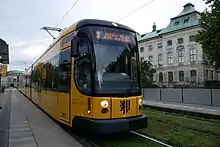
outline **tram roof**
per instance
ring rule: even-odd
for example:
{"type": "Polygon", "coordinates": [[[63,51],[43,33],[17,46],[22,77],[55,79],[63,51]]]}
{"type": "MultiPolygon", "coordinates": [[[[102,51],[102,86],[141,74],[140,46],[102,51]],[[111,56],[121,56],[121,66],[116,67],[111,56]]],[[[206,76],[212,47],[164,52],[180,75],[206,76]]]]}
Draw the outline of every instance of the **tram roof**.
{"type": "Polygon", "coordinates": [[[95,26],[97,25],[109,27],[114,27],[127,30],[134,32],[136,32],[133,29],[127,26],[114,22],[104,20],[92,19],[83,19],[71,25],[62,32],[61,35],[58,36],[62,37],[68,34],[73,31],[85,26],[89,26],[90,24],[90,26],[94,25],[95,26]],[[118,26],[113,25],[115,24],[118,26]]]}
{"type": "Polygon", "coordinates": [[[59,36],[55,39],[53,41],[43,54],[32,64],[34,64],[46,53],[59,41],[62,37],[67,35],[73,31],[85,26],[98,26],[96,25],[100,26],[113,27],[123,29],[130,31],[135,32],[133,29],[127,26],[114,22],[105,20],[93,19],[83,19],[81,20],[80,20],[74,23],[62,31],[61,32],[59,36]]]}

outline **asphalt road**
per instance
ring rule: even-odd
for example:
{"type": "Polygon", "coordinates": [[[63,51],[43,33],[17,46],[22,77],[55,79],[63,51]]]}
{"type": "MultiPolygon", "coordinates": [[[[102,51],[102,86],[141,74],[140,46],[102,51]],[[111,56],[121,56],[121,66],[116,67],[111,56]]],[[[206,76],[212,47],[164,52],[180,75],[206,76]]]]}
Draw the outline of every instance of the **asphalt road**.
{"type": "Polygon", "coordinates": [[[9,145],[9,136],[10,120],[11,103],[11,94],[10,89],[5,89],[5,92],[0,94],[0,106],[2,106],[2,109],[0,109],[0,147],[8,147],[9,145]]]}

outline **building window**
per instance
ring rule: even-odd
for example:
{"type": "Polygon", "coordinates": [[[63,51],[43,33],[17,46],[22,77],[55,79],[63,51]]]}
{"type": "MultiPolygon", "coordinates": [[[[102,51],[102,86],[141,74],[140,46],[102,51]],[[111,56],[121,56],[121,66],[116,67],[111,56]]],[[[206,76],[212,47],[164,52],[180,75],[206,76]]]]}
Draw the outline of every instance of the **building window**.
{"type": "Polygon", "coordinates": [[[178,51],[178,62],[180,63],[184,63],[184,50],[182,49],[178,51]]]}
{"type": "Polygon", "coordinates": [[[196,60],[196,49],[195,48],[191,48],[190,51],[190,62],[195,62],[196,60]]]}
{"type": "Polygon", "coordinates": [[[158,45],[158,48],[162,48],[162,43],[158,43],[157,47],[158,45]]]}
{"type": "Polygon", "coordinates": [[[190,22],[189,21],[190,17],[189,17],[185,19],[184,18],[184,23],[190,22]]]}
{"type": "Polygon", "coordinates": [[[152,63],[153,63],[153,56],[149,56],[149,62],[152,63]]]}
{"type": "Polygon", "coordinates": [[[159,75],[159,82],[162,83],[163,81],[163,73],[160,72],[159,75]]]}
{"type": "Polygon", "coordinates": [[[173,82],[173,72],[168,72],[168,82],[173,82]]]}
{"type": "Polygon", "coordinates": [[[178,40],[178,44],[184,43],[183,42],[183,38],[178,38],[177,42],[178,40]]]}
{"type": "Polygon", "coordinates": [[[214,76],[214,72],[215,71],[211,70],[210,79],[211,81],[215,80],[213,78],[214,76]]]}
{"type": "Polygon", "coordinates": [[[167,46],[173,45],[172,44],[172,40],[168,40],[167,42],[167,46]]]}
{"type": "Polygon", "coordinates": [[[168,64],[173,64],[173,56],[171,52],[168,52],[167,55],[168,64]]]}
{"type": "Polygon", "coordinates": [[[191,70],[190,73],[191,77],[191,81],[194,82],[196,82],[196,70],[191,70]]]}
{"type": "Polygon", "coordinates": [[[205,70],[205,80],[208,81],[208,70],[205,70]]]}
{"type": "Polygon", "coordinates": [[[140,52],[144,52],[144,47],[140,47],[140,52]]]}
{"type": "Polygon", "coordinates": [[[19,76],[17,74],[17,84],[19,81],[19,76]]]}
{"type": "Polygon", "coordinates": [[[158,57],[158,65],[161,66],[163,65],[163,58],[162,54],[159,54],[158,57]]]}
{"type": "Polygon", "coordinates": [[[175,21],[175,25],[179,25],[179,21],[175,21]]]}
{"type": "Polygon", "coordinates": [[[142,62],[144,62],[144,57],[141,57],[140,60],[142,62]]]}
{"type": "Polygon", "coordinates": [[[153,50],[153,46],[151,45],[149,45],[148,48],[148,50],[153,50]]]}
{"type": "Polygon", "coordinates": [[[184,71],[179,71],[179,82],[184,82],[184,71]]]}
{"type": "Polygon", "coordinates": [[[189,40],[190,42],[195,41],[196,41],[196,36],[195,35],[191,35],[190,37],[189,35],[189,40]]]}

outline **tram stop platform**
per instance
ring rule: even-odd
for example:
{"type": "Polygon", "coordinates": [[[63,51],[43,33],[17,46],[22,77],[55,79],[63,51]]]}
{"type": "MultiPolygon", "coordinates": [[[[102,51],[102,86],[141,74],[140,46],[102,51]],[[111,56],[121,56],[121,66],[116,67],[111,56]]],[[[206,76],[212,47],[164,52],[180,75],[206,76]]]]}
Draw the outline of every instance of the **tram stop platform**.
{"type": "Polygon", "coordinates": [[[71,136],[50,118],[43,112],[32,103],[25,97],[16,89],[12,88],[13,89],[5,89],[5,92],[1,94],[0,99],[0,104],[3,108],[0,111],[0,147],[81,147],[83,146],[79,143],[71,136]]]}

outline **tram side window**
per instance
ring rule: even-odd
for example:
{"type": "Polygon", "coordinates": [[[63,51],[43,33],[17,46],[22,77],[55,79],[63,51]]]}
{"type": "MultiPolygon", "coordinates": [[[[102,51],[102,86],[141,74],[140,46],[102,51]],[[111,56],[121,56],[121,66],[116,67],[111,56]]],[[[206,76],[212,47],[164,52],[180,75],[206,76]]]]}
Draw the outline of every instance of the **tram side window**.
{"type": "Polygon", "coordinates": [[[28,78],[26,73],[25,78],[25,87],[29,86],[28,85],[27,78],[28,78]]]}
{"type": "MultiPolygon", "coordinates": [[[[39,80],[39,89],[44,89],[45,86],[45,81],[47,80],[45,78],[43,78],[43,72],[44,72],[44,70],[46,69],[46,65],[43,65],[43,68],[41,68],[40,72],[39,72],[40,74],[39,74],[39,78],[40,80],[39,80]]],[[[47,71],[46,72],[47,72],[47,71]]],[[[47,74],[47,73],[46,73],[47,74]]]]}
{"type": "Polygon", "coordinates": [[[57,89],[58,87],[58,91],[63,92],[70,92],[70,88],[71,76],[71,69],[70,50],[65,50],[67,51],[63,51],[60,55],[59,72],[59,83],[57,89]]]}
{"type": "Polygon", "coordinates": [[[44,86],[44,88],[48,90],[52,90],[52,81],[53,71],[52,64],[49,62],[47,65],[46,76],[44,86]]]}
{"type": "Polygon", "coordinates": [[[40,89],[41,85],[40,86],[41,82],[41,70],[39,69],[37,69],[37,84],[36,82],[37,89],[40,89]]]}
{"type": "Polygon", "coordinates": [[[38,73],[37,69],[34,69],[32,77],[33,85],[32,83],[33,87],[32,85],[33,88],[37,88],[38,74],[38,73]]]}
{"type": "Polygon", "coordinates": [[[52,66],[53,73],[52,78],[51,84],[53,92],[54,91],[58,90],[57,89],[58,74],[58,70],[59,72],[58,67],[59,61],[58,60],[58,56],[55,56],[52,60],[51,62],[52,66]]]}
{"type": "Polygon", "coordinates": [[[38,89],[40,85],[39,86],[40,82],[40,70],[39,69],[35,69],[33,70],[32,81],[32,87],[38,89]]]}
{"type": "Polygon", "coordinates": [[[59,69],[58,65],[59,64],[53,66],[53,71],[52,84],[52,90],[57,91],[58,75],[59,77],[58,70],[59,72],[58,67],[59,69]]]}
{"type": "Polygon", "coordinates": [[[81,38],[78,43],[78,54],[80,58],[76,59],[75,64],[75,75],[76,83],[78,87],[82,92],[89,93],[91,92],[91,65],[88,56],[82,56],[86,54],[90,56],[89,49],[89,43],[87,39],[85,38],[81,38]]]}

